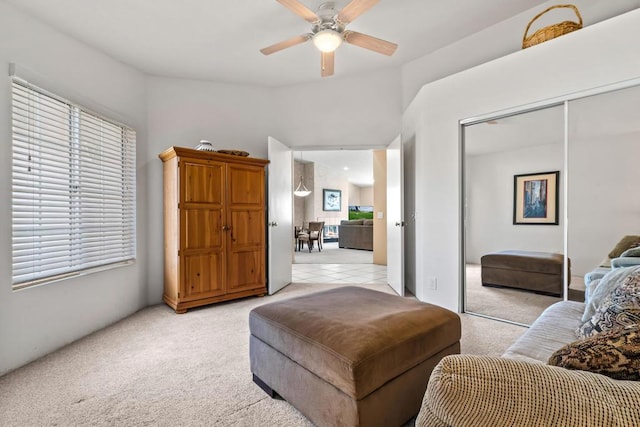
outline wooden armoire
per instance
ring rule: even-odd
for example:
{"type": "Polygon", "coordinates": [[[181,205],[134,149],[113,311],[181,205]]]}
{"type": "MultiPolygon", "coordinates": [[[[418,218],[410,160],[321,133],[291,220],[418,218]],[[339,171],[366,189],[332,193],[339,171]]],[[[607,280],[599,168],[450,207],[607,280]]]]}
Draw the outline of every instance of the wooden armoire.
{"type": "Polygon", "coordinates": [[[159,155],[163,163],[164,205],[164,301],[178,313],[184,313],[189,308],[217,302],[266,293],[266,235],[265,170],[268,160],[176,147],[171,147],[159,155]]]}

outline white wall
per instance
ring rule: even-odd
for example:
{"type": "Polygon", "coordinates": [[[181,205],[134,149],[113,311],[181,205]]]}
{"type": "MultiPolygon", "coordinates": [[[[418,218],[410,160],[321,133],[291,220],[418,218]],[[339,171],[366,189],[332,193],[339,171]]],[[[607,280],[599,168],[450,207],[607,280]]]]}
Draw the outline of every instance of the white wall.
{"type": "MultiPolygon", "coordinates": [[[[513,177],[517,174],[555,171],[560,171],[560,179],[564,178],[564,148],[562,144],[545,145],[467,157],[466,194],[467,223],[466,238],[466,261],[479,264],[481,256],[498,250],[524,250],[563,253],[564,242],[563,225],[562,217],[559,225],[513,225],[513,177]]],[[[562,190],[561,181],[557,189],[562,190]]],[[[560,193],[561,201],[564,196],[560,193]]]]}
{"type": "Polygon", "coordinates": [[[308,146],[359,147],[385,147],[400,131],[402,114],[400,97],[401,89],[400,69],[387,69],[353,77],[331,78],[312,84],[283,87],[276,90],[274,100],[273,116],[276,132],[275,137],[295,147],[308,146]]]}
{"type": "Polygon", "coordinates": [[[374,186],[359,186],[349,183],[349,206],[373,206],[374,186]]]}
{"type": "Polygon", "coordinates": [[[359,187],[360,189],[360,201],[359,205],[368,206],[373,206],[374,200],[374,186],[367,186],[365,187],[359,187]]]}
{"type": "Polygon", "coordinates": [[[357,186],[353,184],[349,183],[349,194],[348,205],[350,206],[354,206],[361,205],[360,199],[362,198],[360,197],[361,191],[361,187],[357,186]]]}
{"type": "Polygon", "coordinates": [[[151,157],[157,158],[157,154],[171,146],[195,147],[200,139],[210,140],[216,149],[235,149],[246,150],[254,157],[267,157],[267,137],[275,130],[272,119],[273,99],[273,90],[265,87],[156,77],[148,77],[149,152],[151,157]]]}
{"type": "MultiPolygon", "coordinates": [[[[537,5],[533,4],[531,9],[443,48],[403,65],[402,70],[402,106],[404,111],[423,85],[483,63],[502,57],[520,50],[525,29],[529,21],[540,12],[552,5],[559,4],[554,0],[537,5]]],[[[575,0],[571,2],[580,10],[585,27],[640,7],[640,0],[620,0],[612,1],[590,0],[575,0]]],[[[576,15],[569,9],[556,9],[544,15],[531,26],[533,30],[565,20],[577,21],[576,15]]]]}
{"type": "Polygon", "coordinates": [[[636,10],[534,47],[510,55],[424,86],[407,111],[403,126],[403,140],[408,141],[415,137],[415,174],[409,178],[415,181],[416,225],[416,296],[423,301],[427,301],[455,310],[459,308],[461,266],[460,149],[459,123],[461,119],[503,110],[611,83],[640,77],[640,59],[636,42],[640,37],[640,10],[636,10]],[[436,278],[436,289],[427,289],[425,285],[428,278],[436,278]]]}
{"type": "Polygon", "coordinates": [[[0,87],[0,132],[5,142],[0,150],[0,197],[5,201],[0,208],[1,225],[0,262],[0,375],[126,316],[147,305],[146,266],[148,258],[144,225],[147,214],[146,203],[147,186],[145,176],[146,142],[145,77],[140,73],[103,55],[33,19],[0,1],[0,67],[7,72],[10,61],[17,64],[18,73],[46,89],[132,127],[137,130],[137,259],[134,265],[101,272],[15,292],[11,290],[11,169],[10,83],[6,77],[0,87]]]}
{"type": "MultiPolygon", "coordinates": [[[[640,179],[640,169],[637,164],[640,157],[640,133],[636,133],[617,135],[610,134],[605,138],[580,138],[570,139],[569,164],[569,209],[568,252],[571,259],[573,275],[582,275],[598,266],[624,235],[640,235],[640,200],[638,186],[640,179]]],[[[640,105],[640,90],[634,88],[638,96],[636,105],[640,105]]],[[[596,96],[592,100],[597,102],[596,96]]]]}

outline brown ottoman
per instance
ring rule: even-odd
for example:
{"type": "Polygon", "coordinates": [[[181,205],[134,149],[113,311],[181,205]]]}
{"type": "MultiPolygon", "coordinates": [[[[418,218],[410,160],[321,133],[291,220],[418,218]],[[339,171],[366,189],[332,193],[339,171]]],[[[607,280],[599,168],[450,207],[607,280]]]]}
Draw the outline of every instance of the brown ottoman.
{"type": "MultiPolygon", "coordinates": [[[[538,293],[556,296],[562,296],[564,279],[563,272],[564,258],[563,254],[526,251],[508,250],[485,255],[481,257],[481,269],[482,285],[487,286],[499,286],[529,290],[538,293]]],[[[570,263],[569,261],[568,277],[570,280],[570,263]]]]}
{"type": "Polygon", "coordinates": [[[263,305],[251,311],[249,319],[250,333],[250,360],[254,381],[273,397],[276,392],[318,426],[400,426],[418,413],[432,368],[446,355],[459,353],[460,320],[458,315],[440,307],[406,298],[358,287],[343,287],[331,290],[263,305]]]}

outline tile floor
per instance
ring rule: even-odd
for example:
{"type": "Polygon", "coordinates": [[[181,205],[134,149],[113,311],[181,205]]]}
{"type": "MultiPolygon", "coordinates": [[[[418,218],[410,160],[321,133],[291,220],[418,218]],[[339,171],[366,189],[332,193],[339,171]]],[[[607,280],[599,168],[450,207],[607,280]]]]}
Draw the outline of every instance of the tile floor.
{"type": "Polygon", "coordinates": [[[386,266],[371,264],[296,264],[292,264],[292,281],[295,283],[344,283],[348,284],[375,283],[387,283],[387,270],[386,266]]]}

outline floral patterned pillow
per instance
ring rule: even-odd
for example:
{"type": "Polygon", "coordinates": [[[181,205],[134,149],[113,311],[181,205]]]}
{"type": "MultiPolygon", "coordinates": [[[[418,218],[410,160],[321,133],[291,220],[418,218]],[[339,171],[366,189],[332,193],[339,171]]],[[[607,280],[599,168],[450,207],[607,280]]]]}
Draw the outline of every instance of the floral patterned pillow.
{"type": "Polygon", "coordinates": [[[601,332],[613,329],[620,326],[624,326],[640,324],[640,271],[636,271],[625,278],[624,281],[613,289],[596,310],[594,315],[576,330],[576,335],[580,338],[589,337],[601,332]]]}
{"type": "Polygon", "coordinates": [[[547,364],[574,370],[583,370],[605,375],[614,379],[640,381],[640,323],[629,326],[615,328],[569,344],[558,350],[550,358],[547,364]]]}

